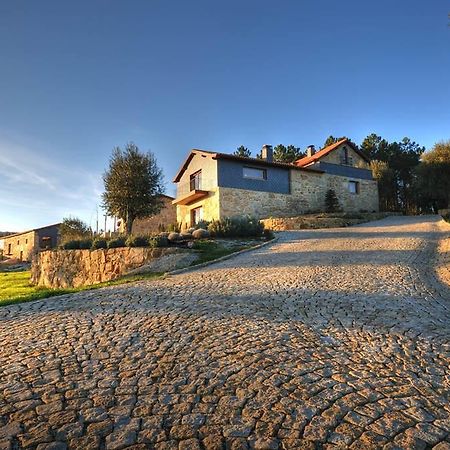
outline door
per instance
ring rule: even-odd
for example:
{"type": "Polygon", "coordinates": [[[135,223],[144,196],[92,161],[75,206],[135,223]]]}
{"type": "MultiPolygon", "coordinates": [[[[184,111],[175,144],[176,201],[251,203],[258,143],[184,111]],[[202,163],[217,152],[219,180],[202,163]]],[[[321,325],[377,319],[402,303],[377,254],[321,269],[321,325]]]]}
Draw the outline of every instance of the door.
{"type": "Polygon", "coordinates": [[[196,225],[202,220],[203,216],[203,211],[202,207],[198,207],[191,210],[191,226],[195,226],[196,225]]]}

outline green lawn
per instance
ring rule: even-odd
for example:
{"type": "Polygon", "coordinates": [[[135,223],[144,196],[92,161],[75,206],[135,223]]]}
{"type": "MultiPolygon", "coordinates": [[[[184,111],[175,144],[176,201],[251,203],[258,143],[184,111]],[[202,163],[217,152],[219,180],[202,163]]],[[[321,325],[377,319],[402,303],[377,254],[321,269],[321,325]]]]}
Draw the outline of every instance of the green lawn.
{"type": "Polygon", "coordinates": [[[225,246],[216,242],[212,241],[200,241],[195,243],[194,249],[198,251],[199,255],[198,259],[191,264],[193,266],[217,259],[230,254],[246,249],[250,248],[262,242],[259,241],[253,242],[249,242],[244,245],[225,246]]]}
{"type": "Polygon", "coordinates": [[[149,279],[159,278],[164,274],[158,273],[152,273],[129,276],[125,276],[115,280],[94,285],[70,289],[52,289],[34,286],[30,284],[31,271],[24,271],[22,272],[0,272],[0,306],[30,301],[71,293],[87,290],[97,289],[103,287],[122,284],[149,279]]]}

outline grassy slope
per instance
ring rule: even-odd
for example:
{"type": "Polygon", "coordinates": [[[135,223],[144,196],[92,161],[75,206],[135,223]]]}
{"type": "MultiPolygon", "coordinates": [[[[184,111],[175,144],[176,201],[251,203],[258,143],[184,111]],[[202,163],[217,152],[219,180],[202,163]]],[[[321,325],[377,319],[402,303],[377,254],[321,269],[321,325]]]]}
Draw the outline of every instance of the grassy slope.
{"type": "Polygon", "coordinates": [[[70,289],[53,289],[38,287],[30,285],[30,271],[12,273],[0,272],[0,306],[16,303],[25,302],[55,296],[87,290],[97,289],[102,287],[118,285],[146,279],[152,279],[161,277],[162,273],[152,273],[130,276],[126,276],[115,280],[94,285],[70,289]]]}

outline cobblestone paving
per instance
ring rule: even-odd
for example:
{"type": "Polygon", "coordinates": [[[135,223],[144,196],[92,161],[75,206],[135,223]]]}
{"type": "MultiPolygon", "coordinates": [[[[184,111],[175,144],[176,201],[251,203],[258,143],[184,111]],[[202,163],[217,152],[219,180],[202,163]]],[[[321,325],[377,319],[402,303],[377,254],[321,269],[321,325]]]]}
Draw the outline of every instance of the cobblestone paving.
{"type": "Polygon", "coordinates": [[[277,243],[203,269],[161,280],[99,290],[0,309],[0,448],[75,449],[268,449],[372,449],[450,449],[450,354],[450,292],[444,281],[450,259],[450,227],[433,217],[391,218],[352,228],[284,233],[277,243]]]}

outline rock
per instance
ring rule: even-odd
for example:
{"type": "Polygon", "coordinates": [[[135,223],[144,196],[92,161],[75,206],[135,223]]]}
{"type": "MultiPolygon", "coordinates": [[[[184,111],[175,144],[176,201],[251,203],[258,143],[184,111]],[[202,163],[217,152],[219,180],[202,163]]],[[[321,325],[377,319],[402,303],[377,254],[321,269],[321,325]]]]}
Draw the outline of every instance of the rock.
{"type": "Polygon", "coordinates": [[[208,230],[202,229],[201,228],[196,230],[192,233],[193,238],[196,239],[205,239],[210,237],[210,234],[208,230]]]}
{"type": "Polygon", "coordinates": [[[180,234],[175,232],[171,232],[167,237],[170,242],[177,242],[181,240],[181,236],[180,234]]]}

